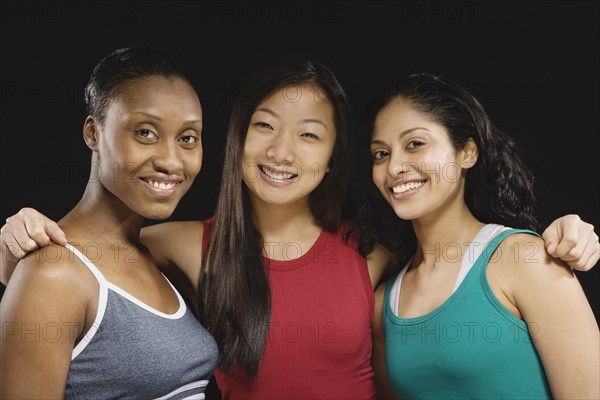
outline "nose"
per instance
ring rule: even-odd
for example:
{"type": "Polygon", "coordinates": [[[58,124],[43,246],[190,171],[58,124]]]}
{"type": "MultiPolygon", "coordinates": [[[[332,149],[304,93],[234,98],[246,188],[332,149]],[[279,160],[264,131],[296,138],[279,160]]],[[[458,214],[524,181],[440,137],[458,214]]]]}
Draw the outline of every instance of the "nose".
{"type": "Polygon", "coordinates": [[[179,148],[175,142],[165,141],[157,147],[157,152],[153,160],[153,165],[156,170],[168,174],[179,174],[183,169],[183,159],[179,148]]]}
{"type": "Polygon", "coordinates": [[[390,156],[389,162],[387,167],[387,171],[390,176],[395,177],[399,176],[402,173],[407,171],[408,163],[401,156],[400,152],[393,152],[390,156]]]}
{"type": "Polygon", "coordinates": [[[294,161],[293,150],[293,137],[292,133],[280,131],[274,135],[269,144],[267,150],[267,154],[268,158],[278,163],[290,163],[294,161]]]}

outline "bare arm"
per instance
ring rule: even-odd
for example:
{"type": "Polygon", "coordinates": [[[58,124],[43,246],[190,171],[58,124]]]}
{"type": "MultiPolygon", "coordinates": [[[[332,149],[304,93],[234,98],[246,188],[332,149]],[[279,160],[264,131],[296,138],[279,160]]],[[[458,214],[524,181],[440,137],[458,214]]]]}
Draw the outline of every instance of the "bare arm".
{"type": "Polygon", "coordinates": [[[533,245],[544,249],[542,241],[529,235],[512,235],[502,243],[503,256],[501,268],[495,268],[497,273],[504,270],[505,286],[506,291],[525,321],[529,324],[532,337],[545,369],[553,395],[558,399],[598,399],[600,395],[600,355],[598,326],[591,308],[583,291],[572,270],[562,262],[551,257],[545,251],[541,251],[533,257],[524,257],[525,250],[533,245]],[[522,252],[515,252],[519,247],[522,252]]]}
{"type": "Polygon", "coordinates": [[[377,243],[376,243],[372,252],[367,255],[367,263],[371,282],[374,289],[379,285],[383,277],[387,276],[388,271],[396,267],[396,258],[393,253],[383,246],[377,243]]]}
{"type": "Polygon", "coordinates": [[[71,356],[75,341],[85,327],[86,297],[82,294],[80,274],[74,273],[72,265],[50,262],[35,262],[36,254],[32,254],[21,262],[9,284],[0,305],[0,326],[2,326],[2,338],[0,345],[0,398],[11,399],[56,399],[63,398],[71,356]]]}
{"type": "Polygon", "coordinates": [[[199,278],[202,259],[202,239],[204,231],[203,221],[190,221],[188,222],[171,222],[153,225],[143,228],[141,234],[141,241],[150,251],[157,265],[179,291],[189,300],[194,302],[197,296],[199,278]]]}
{"type": "Polygon", "coordinates": [[[385,340],[382,321],[383,315],[383,304],[386,284],[382,283],[375,292],[375,310],[373,328],[373,344],[372,363],[375,374],[375,383],[377,395],[377,399],[396,399],[397,397],[390,384],[387,377],[387,371],[385,361],[385,340]]]}
{"type": "MultiPolygon", "coordinates": [[[[203,231],[203,224],[200,220],[190,222],[172,222],[153,225],[142,229],[141,238],[142,243],[148,247],[158,265],[179,290],[188,294],[196,289],[199,274],[201,259],[201,247],[203,231]]],[[[7,284],[19,260],[29,253],[52,242],[63,246],[67,241],[64,233],[56,223],[34,209],[28,208],[23,208],[16,214],[8,218],[6,223],[1,230],[0,282],[7,284]]]]}
{"type": "MultiPolygon", "coordinates": [[[[23,208],[16,214],[8,218],[5,225],[0,229],[0,281],[6,284],[15,268],[17,261],[36,249],[48,245],[50,241],[63,245],[67,242],[64,233],[56,223],[32,208],[23,208]]],[[[592,225],[583,221],[576,215],[571,214],[557,219],[544,231],[543,236],[549,253],[554,256],[560,258],[575,269],[585,271],[590,269],[600,260],[600,243],[592,225]]],[[[174,266],[166,266],[161,263],[167,260],[181,259],[180,255],[190,251],[190,245],[197,246],[202,237],[203,225],[199,220],[192,222],[177,222],[153,225],[142,229],[142,241],[150,250],[161,268],[170,269],[174,266]],[[170,224],[182,224],[186,232],[191,233],[189,240],[177,230],[178,225],[172,225],[168,237],[162,237],[162,228],[170,224]]],[[[394,268],[390,261],[393,256],[382,246],[378,245],[368,257],[369,269],[372,284],[375,288],[388,267],[394,268]]],[[[200,273],[196,270],[201,254],[192,252],[193,260],[185,258],[173,264],[182,272],[175,274],[185,276],[194,286],[200,273]]],[[[170,276],[174,276],[172,272],[167,272],[170,276]]]]}

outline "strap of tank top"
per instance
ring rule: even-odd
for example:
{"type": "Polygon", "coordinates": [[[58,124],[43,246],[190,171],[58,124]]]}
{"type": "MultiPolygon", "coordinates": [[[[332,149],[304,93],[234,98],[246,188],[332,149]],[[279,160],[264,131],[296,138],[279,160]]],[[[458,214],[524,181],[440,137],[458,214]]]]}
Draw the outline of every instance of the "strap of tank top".
{"type": "Polygon", "coordinates": [[[103,275],[95,265],[83,254],[77,249],[73,246],[69,244],[66,244],[65,247],[78,257],[94,275],[100,284],[106,285],[107,282],[103,275]]]}
{"type": "Polygon", "coordinates": [[[487,224],[480,230],[472,242],[470,242],[466,251],[463,256],[460,269],[452,291],[453,294],[458,288],[472,267],[474,263],[479,257],[490,241],[495,236],[503,229],[508,229],[503,226],[495,224],[487,224]]]}
{"type": "MultiPolygon", "coordinates": [[[[536,232],[526,229],[519,229],[509,228],[501,232],[491,239],[486,247],[482,253],[483,261],[483,265],[487,265],[491,257],[494,253],[497,248],[504,239],[510,235],[520,233],[524,233],[531,234],[535,236],[541,237],[541,235],[536,232]]],[[[485,269],[482,270],[485,271],[485,269]]]]}
{"type": "MultiPolygon", "coordinates": [[[[485,251],[484,257],[486,262],[502,240],[512,233],[532,233],[539,236],[537,233],[527,230],[519,230],[505,227],[501,225],[493,224],[488,224],[481,229],[473,240],[469,245],[467,251],[463,257],[461,265],[452,293],[456,291],[470,270],[474,263],[480,256],[485,251]]],[[[392,285],[389,291],[389,299],[384,300],[390,305],[395,315],[398,315],[398,307],[402,280],[405,273],[412,262],[412,257],[394,278],[389,281],[392,285]]]]}
{"type": "Polygon", "coordinates": [[[401,283],[404,275],[412,263],[414,256],[412,256],[400,271],[396,275],[394,278],[389,280],[389,284],[391,287],[387,292],[389,292],[389,299],[384,300],[390,305],[394,315],[398,315],[398,309],[401,283]]]}
{"type": "Polygon", "coordinates": [[[92,325],[87,332],[84,337],[74,348],[71,356],[71,360],[74,360],[87,346],[93,338],[103,319],[107,305],[108,289],[108,283],[101,272],[98,269],[90,260],[77,249],[70,244],[66,244],[65,247],[78,257],[97,279],[99,286],[99,294],[97,312],[92,325]]]}

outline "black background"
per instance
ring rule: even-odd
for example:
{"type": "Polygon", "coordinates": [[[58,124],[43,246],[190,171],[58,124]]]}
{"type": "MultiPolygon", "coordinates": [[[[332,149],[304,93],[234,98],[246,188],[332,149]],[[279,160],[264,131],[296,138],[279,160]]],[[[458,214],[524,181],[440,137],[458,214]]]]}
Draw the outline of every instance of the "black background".
{"type": "MultiPolygon", "coordinates": [[[[89,172],[89,153],[80,136],[85,116],[82,93],[89,74],[100,58],[116,48],[142,45],[162,49],[188,71],[201,94],[204,111],[204,167],[195,184],[171,219],[176,220],[202,219],[210,216],[215,203],[228,113],[239,88],[255,69],[287,56],[313,56],[332,67],[349,94],[358,120],[369,93],[390,80],[420,71],[442,73],[469,87],[485,106],[495,124],[518,139],[536,176],[545,224],[563,214],[575,213],[600,229],[600,209],[598,177],[599,131],[599,2],[371,2],[346,1],[259,2],[44,2],[3,1],[0,16],[0,180],[0,218],[4,219],[25,206],[33,207],[58,220],[81,198],[89,172]]],[[[577,273],[598,316],[600,303],[597,292],[600,270],[597,266],[592,272],[577,273]]]]}

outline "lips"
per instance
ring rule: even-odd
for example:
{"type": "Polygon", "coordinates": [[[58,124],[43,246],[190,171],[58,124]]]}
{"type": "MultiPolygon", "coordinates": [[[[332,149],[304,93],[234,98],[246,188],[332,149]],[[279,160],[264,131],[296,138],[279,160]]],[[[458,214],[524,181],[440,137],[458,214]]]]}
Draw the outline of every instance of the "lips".
{"type": "Polygon", "coordinates": [[[259,164],[258,168],[262,174],[269,182],[276,183],[292,183],[299,175],[289,172],[290,167],[283,169],[278,169],[259,164]]]}
{"type": "Polygon", "coordinates": [[[407,192],[407,191],[416,189],[424,185],[426,181],[410,181],[412,182],[407,182],[395,185],[391,187],[391,191],[395,194],[401,194],[407,192]]]}
{"type": "Polygon", "coordinates": [[[163,179],[155,178],[143,177],[139,179],[143,184],[146,189],[152,194],[159,197],[169,197],[175,194],[179,185],[183,181],[180,179],[163,179]]]}

